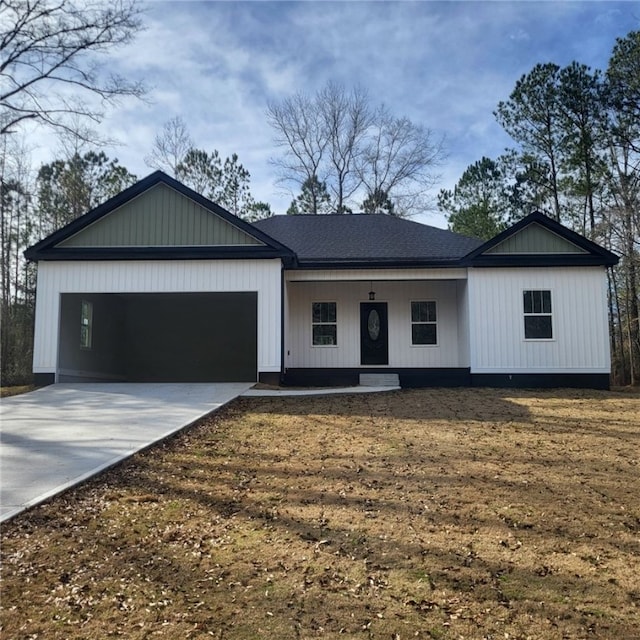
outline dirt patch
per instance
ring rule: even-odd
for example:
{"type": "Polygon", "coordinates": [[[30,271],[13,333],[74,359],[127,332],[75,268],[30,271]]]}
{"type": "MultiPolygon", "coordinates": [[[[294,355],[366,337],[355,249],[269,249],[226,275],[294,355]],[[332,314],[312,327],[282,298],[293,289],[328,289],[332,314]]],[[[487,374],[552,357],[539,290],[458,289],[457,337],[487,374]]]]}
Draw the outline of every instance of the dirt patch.
{"type": "Polygon", "coordinates": [[[369,395],[240,399],[187,432],[132,459],[92,481],[18,517],[3,527],[2,636],[8,638],[331,638],[638,638],[640,625],[640,503],[640,398],[637,394],[569,391],[533,392],[463,389],[403,391],[369,395]]]}

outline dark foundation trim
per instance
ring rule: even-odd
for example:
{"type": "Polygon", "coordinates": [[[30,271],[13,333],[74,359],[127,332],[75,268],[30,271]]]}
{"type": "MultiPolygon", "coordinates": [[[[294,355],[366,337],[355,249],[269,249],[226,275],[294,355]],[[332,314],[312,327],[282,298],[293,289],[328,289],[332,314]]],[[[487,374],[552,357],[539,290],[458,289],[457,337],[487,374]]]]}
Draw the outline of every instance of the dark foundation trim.
{"type": "Polygon", "coordinates": [[[55,383],[55,373],[33,373],[33,382],[36,387],[48,386],[55,383]]]}
{"type": "Polygon", "coordinates": [[[610,390],[610,374],[551,373],[529,374],[525,373],[513,374],[500,373],[498,374],[471,374],[472,386],[477,387],[519,388],[580,388],[606,390],[610,390]]]}
{"type": "Polygon", "coordinates": [[[398,373],[401,388],[448,387],[487,387],[510,388],[578,388],[608,390],[610,386],[610,374],[551,373],[539,374],[471,374],[469,368],[448,368],[426,369],[398,368],[364,368],[317,368],[313,369],[291,368],[285,371],[282,383],[287,386],[358,386],[361,373],[398,373]]]}
{"type": "MultiPolygon", "coordinates": [[[[502,374],[472,374],[465,368],[423,369],[396,369],[354,368],[352,369],[288,369],[281,380],[279,372],[259,372],[260,383],[277,386],[282,383],[288,386],[358,386],[360,373],[398,373],[401,387],[406,388],[439,387],[471,387],[524,388],[576,388],[610,390],[610,374],[502,374]]],[[[55,373],[33,373],[33,384],[39,387],[55,384],[55,373]]]]}
{"type": "Polygon", "coordinates": [[[260,372],[258,376],[258,381],[261,383],[274,386],[279,386],[281,382],[281,372],[260,372]]]}
{"type": "Polygon", "coordinates": [[[358,386],[360,374],[387,374],[394,373],[398,374],[401,387],[406,388],[429,387],[452,387],[471,386],[469,368],[450,368],[428,369],[406,368],[319,368],[313,369],[291,368],[284,372],[283,383],[288,386],[358,386]]]}

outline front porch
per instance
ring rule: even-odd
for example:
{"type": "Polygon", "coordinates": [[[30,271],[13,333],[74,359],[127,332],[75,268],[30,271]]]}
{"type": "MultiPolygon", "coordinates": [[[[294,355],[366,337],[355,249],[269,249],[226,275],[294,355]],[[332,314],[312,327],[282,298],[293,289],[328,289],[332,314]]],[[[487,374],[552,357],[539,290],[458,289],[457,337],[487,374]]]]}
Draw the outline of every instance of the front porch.
{"type": "Polygon", "coordinates": [[[359,384],[361,374],[396,373],[402,386],[464,386],[470,384],[468,310],[466,269],[415,269],[312,270],[289,271],[285,273],[284,311],[284,384],[299,386],[350,385],[359,384]]]}

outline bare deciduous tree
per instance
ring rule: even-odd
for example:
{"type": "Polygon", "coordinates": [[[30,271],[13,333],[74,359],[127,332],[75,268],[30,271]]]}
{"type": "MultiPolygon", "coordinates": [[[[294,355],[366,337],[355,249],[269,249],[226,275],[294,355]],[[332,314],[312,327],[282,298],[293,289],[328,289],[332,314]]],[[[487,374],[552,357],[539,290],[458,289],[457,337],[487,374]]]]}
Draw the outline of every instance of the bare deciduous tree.
{"type": "Polygon", "coordinates": [[[348,94],[343,87],[330,82],[318,95],[317,100],[326,129],[328,141],[328,158],[334,180],[329,182],[329,187],[334,197],[334,206],[337,213],[347,212],[347,203],[363,182],[355,167],[363,152],[363,143],[369,127],[374,123],[367,93],[357,86],[348,94]]]}
{"type": "MultiPolygon", "coordinates": [[[[366,92],[358,87],[349,92],[339,85],[330,83],[312,98],[300,93],[279,103],[270,103],[266,116],[276,135],[275,143],[284,150],[282,156],[273,162],[281,169],[281,181],[301,185],[325,184],[333,197],[332,208],[339,213],[347,213],[357,193],[369,202],[381,200],[377,197],[372,199],[372,194],[385,194],[381,201],[393,201],[395,211],[402,214],[411,213],[424,204],[423,194],[435,181],[433,170],[442,154],[442,143],[435,141],[433,132],[412,122],[406,118],[395,118],[382,106],[374,109],[366,92]]],[[[316,194],[312,193],[312,209],[306,213],[318,213],[316,194]]]]}
{"type": "Polygon", "coordinates": [[[14,132],[17,126],[27,121],[35,121],[53,128],[77,133],[70,118],[78,116],[85,120],[99,122],[102,115],[101,107],[124,96],[142,96],[144,92],[142,85],[112,74],[107,74],[99,63],[99,55],[118,46],[129,43],[141,28],[141,8],[137,0],[1,0],[0,4],[0,134],[14,132]],[[91,104],[84,99],[91,96],[99,99],[91,104]]]}
{"type": "MultiPolygon", "coordinates": [[[[329,142],[323,116],[317,101],[301,93],[278,103],[268,104],[267,119],[276,132],[275,143],[284,150],[283,157],[272,162],[280,169],[282,182],[293,182],[301,186],[304,182],[315,183],[315,179],[321,180],[320,174],[326,148],[329,142]]],[[[317,193],[311,193],[313,209],[310,213],[317,213],[317,193]]]]}
{"type": "Polygon", "coordinates": [[[361,157],[358,167],[358,171],[369,196],[376,193],[385,193],[392,201],[395,208],[395,215],[408,215],[426,206],[424,199],[425,193],[437,182],[437,177],[433,172],[443,155],[442,141],[435,139],[434,133],[430,130],[415,124],[406,118],[396,118],[384,107],[380,107],[375,114],[368,143],[361,157]]]}
{"type": "Polygon", "coordinates": [[[176,116],[165,123],[161,132],[156,135],[152,149],[149,155],[145,157],[145,163],[150,167],[164,171],[174,177],[178,176],[178,167],[183,161],[187,153],[191,149],[195,146],[184,121],[180,116],[176,116]]]}

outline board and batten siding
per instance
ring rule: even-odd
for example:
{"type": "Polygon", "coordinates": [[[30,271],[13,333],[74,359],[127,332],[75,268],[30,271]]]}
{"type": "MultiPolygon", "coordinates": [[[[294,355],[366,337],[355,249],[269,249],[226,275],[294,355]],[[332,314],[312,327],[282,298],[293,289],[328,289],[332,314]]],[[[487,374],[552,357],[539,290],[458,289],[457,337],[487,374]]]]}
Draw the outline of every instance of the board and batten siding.
{"type": "Polygon", "coordinates": [[[536,223],[532,223],[523,229],[487,251],[487,254],[559,254],[583,254],[588,253],[583,249],[536,223]]]}
{"type": "Polygon", "coordinates": [[[58,247],[115,247],[186,246],[228,246],[261,245],[262,243],[247,233],[168,186],[159,184],[65,240],[59,243],[58,247]]]}
{"type": "Polygon", "coordinates": [[[55,373],[57,365],[60,309],[60,296],[64,293],[163,293],[256,291],[258,296],[258,372],[280,372],[281,350],[281,262],[278,258],[265,260],[155,261],[107,261],[39,262],[38,269],[33,365],[33,373],[55,373]]]}
{"type": "Polygon", "coordinates": [[[459,327],[458,280],[418,281],[373,281],[373,285],[368,279],[357,282],[347,282],[341,281],[287,282],[287,298],[288,318],[285,347],[285,361],[288,368],[345,368],[360,367],[360,302],[368,302],[368,293],[373,286],[376,302],[388,302],[389,352],[389,364],[381,367],[457,367],[468,366],[468,362],[461,361],[459,327]],[[411,300],[435,300],[437,304],[437,322],[438,344],[434,346],[412,346],[411,341],[411,300]],[[312,302],[337,302],[337,346],[312,346],[312,306],[312,302]]]}
{"type": "Polygon", "coordinates": [[[545,268],[471,268],[468,272],[471,373],[610,373],[609,339],[607,317],[606,273],[604,267],[551,267],[545,268]],[[525,340],[524,329],[523,290],[551,290],[553,339],[549,340],[525,340]]]}

